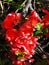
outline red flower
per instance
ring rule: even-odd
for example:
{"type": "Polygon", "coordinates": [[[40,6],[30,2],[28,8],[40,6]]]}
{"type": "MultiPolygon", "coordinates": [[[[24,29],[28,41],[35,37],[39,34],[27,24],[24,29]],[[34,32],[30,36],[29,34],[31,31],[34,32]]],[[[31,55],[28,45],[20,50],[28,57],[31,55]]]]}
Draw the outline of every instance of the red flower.
{"type": "Polygon", "coordinates": [[[49,11],[47,9],[43,8],[42,9],[41,8],[42,12],[48,15],[49,15],[49,11]]]}
{"type": "Polygon", "coordinates": [[[26,58],[30,58],[31,56],[30,55],[34,55],[34,49],[36,48],[36,45],[37,45],[37,38],[35,37],[30,36],[29,37],[26,35],[26,39],[25,36],[18,36],[18,37],[16,37],[15,42],[13,43],[12,47],[14,50],[12,50],[13,52],[16,53],[17,51],[19,51],[19,52],[26,52],[27,54],[24,54],[24,57],[26,55],[27,57],[26,58]],[[16,48],[19,48],[16,50],[16,48]],[[18,50],[19,49],[19,50],[18,50]],[[29,56],[28,56],[29,55],[29,56]]]}
{"type": "Polygon", "coordinates": [[[19,23],[22,19],[22,14],[21,13],[17,13],[11,12],[13,13],[9,13],[6,17],[2,25],[2,28],[6,30],[10,28],[12,28],[19,23]]]}
{"type": "Polygon", "coordinates": [[[43,18],[42,24],[43,23],[44,24],[43,27],[48,29],[48,33],[44,34],[48,37],[49,37],[49,11],[43,8],[42,7],[42,11],[46,14],[43,18]]]}
{"type": "Polygon", "coordinates": [[[46,14],[43,16],[43,18],[42,22],[44,23],[44,27],[45,27],[49,26],[49,11],[43,8],[42,7],[42,11],[46,14]]]}
{"type": "Polygon", "coordinates": [[[34,28],[38,22],[41,22],[41,20],[39,16],[35,10],[34,11],[33,10],[29,16],[28,20],[30,21],[30,25],[31,23],[34,28]]]}
{"type": "Polygon", "coordinates": [[[35,49],[37,45],[37,40],[38,40],[36,36],[32,36],[33,30],[36,26],[38,22],[41,22],[41,20],[37,14],[36,11],[32,11],[27,20],[26,19],[24,23],[18,30],[14,29],[14,26],[17,25],[18,22],[22,20],[22,16],[21,18],[22,15],[20,14],[12,13],[8,14],[6,18],[3,23],[3,28],[6,29],[6,41],[7,39],[10,43],[10,49],[15,56],[17,57],[17,53],[18,51],[21,55],[22,53],[22,59],[18,60],[18,58],[15,58],[17,59],[13,61],[13,64],[16,65],[25,65],[22,60],[24,58],[25,58],[24,61],[29,58],[29,60],[32,56],[33,55],[35,54],[35,49]]]}
{"type": "Polygon", "coordinates": [[[18,60],[14,60],[13,63],[13,65],[24,65],[24,63],[22,61],[18,60]]]}
{"type": "Polygon", "coordinates": [[[28,21],[27,19],[24,24],[20,27],[18,31],[14,29],[13,30],[10,26],[9,30],[7,30],[6,35],[6,40],[7,38],[9,42],[10,40],[11,48],[11,49],[16,56],[16,53],[17,51],[21,53],[22,51],[22,53],[25,52],[27,53],[23,55],[25,58],[31,58],[32,56],[33,54],[34,56],[34,49],[36,48],[37,42],[37,38],[32,36],[33,30],[35,26],[39,21],[40,19],[39,20],[38,15],[34,15],[37,13],[35,12],[33,12],[29,15],[32,15],[28,17],[28,21]],[[10,28],[11,28],[11,29],[10,30],[10,28]]]}
{"type": "Polygon", "coordinates": [[[6,39],[11,42],[15,40],[17,36],[18,33],[16,29],[12,29],[12,28],[8,30],[7,29],[6,35],[6,39]]]}

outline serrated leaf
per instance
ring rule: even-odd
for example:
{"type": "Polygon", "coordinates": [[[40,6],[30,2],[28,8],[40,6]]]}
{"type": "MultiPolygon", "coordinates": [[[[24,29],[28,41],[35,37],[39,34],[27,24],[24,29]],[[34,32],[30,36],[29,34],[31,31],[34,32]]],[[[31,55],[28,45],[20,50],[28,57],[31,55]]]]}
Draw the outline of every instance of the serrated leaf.
{"type": "Polygon", "coordinates": [[[37,23],[37,27],[36,25],[37,28],[35,29],[40,30],[42,27],[41,23],[37,23]]]}

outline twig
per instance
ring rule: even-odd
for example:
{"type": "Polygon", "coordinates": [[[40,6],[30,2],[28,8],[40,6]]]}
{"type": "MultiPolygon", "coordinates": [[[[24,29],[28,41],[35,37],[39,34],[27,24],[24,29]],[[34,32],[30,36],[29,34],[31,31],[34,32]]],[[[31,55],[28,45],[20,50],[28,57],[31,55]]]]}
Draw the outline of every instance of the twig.
{"type": "Polygon", "coordinates": [[[35,0],[34,1],[33,5],[35,10],[36,7],[35,6],[35,0]]]}
{"type": "Polygon", "coordinates": [[[42,47],[44,49],[45,48],[49,45],[49,41],[47,44],[42,47]]]}
{"type": "Polygon", "coordinates": [[[10,6],[8,6],[7,10],[4,12],[7,12],[10,8],[10,6]]]}
{"type": "MultiPolygon", "coordinates": [[[[26,0],[21,4],[21,6],[26,5],[24,4],[28,1],[26,0]]],[[[18,8],[15,12],[15,13],[18,12],[19,9],[18,8]]]]}
{"type": "Polygon", "coordinates": [[[32,2],[31,4],[32,0],[28,0],[26,5],[24,9],[23,7],[24,18],[25,17],[27,13],[29,8],[31,9],[29,10],[34,10],[32,7],[32,2]]]}
{"type": "Polygon", "coordinates": [[[0,5],[2,10],[2,15],[3,13],[4,8],[2,2],[3,1],[0,1],[0,5]]]}
{"type": "MultiPolygon", "coordinates": [[[[32,7],[32,2],[31,4],[32,0],[26,0],[20,5],[23,6],[23,16],[25,17],[27,13],[29,8],[31,9],[29,10],[34,10],[32,7]],[[26,3],[26,5],[24,4],[26,3]],[[25,8],[24,6],[25,5],[25,8]]],[[[15,12],[15,13],[18,12],[19,9],[18,8],[15,12]]]]}

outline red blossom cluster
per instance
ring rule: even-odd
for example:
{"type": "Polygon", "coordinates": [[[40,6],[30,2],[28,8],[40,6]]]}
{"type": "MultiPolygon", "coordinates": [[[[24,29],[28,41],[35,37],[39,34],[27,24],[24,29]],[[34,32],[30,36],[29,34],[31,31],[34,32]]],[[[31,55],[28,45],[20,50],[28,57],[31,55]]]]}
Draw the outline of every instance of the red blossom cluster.
{"type": "MultiPolygon", "coordinates": [[[[35,34],[33,37],[34,29],[36,29],[36,25],[40,22],[40,23],[44,29],[46,25],[46,29],[47,27],[49,29],[48,25],[49,27],[49,19],[48,18],[49,14],[45,15],[43,19],[44,20],[41,20],[37,13],[35,12],[37,11],[31,11],[30,15],[28,16],[27,20],[25,19],[24,23],[23,23],[21,27],[20,25],[20,28],[18,30],[14,29],[14,25],[15,27],[21,20],[22,22],[22,14],[20,13],[15,13],[13,12],[8,14],[4,21],[2,25],[2,28],[6,31],[5,36],[6,40],[9,41],[10,47],[11,52],[15,55],[13,56],[16,57],[13,61],[13,64],[16,65],[26,65],[24,61],[31,58],[35,53],[35,49],[38,44],[38,38],[35,34]]],[[[46,35],[48,34],[47,32],[46,35]]],[[[45,10],[44,9],[44,11],[45,11],[45,10]]],[[[48,13],[49,13],[49,12],[48,11],[48,13]]]]}

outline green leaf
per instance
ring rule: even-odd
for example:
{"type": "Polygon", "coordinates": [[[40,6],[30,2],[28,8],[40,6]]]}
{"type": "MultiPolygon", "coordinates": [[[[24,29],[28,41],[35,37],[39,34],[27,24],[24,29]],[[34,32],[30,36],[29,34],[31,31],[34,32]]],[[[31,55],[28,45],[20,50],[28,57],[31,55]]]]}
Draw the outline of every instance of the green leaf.
{"type": "Polygon", "coordinates": [[[18,9],[21,10],[23,7],[20,5],[18,5],[18,9]]]}
{"type": "Polygon", "coordinates": [[[41,23],[37,23],[37,27],[36,25],[37,29],[36,27],[37,30],[41,30],[42,26],[41,23]]]}
{"type": "Polygon", "coordinates": [[[12,2],[14,0],[5,0],[8,2],[12,2]]]}
{"type": "Polygon", "coordinates": [[[44,28],[43,31],[43,33],[48,33],[48,28],[44,28]]]}
{"type": "Polygon", "coordinates": [[[35,36],[36,34],[37,36],[42,34],[44,33],[40,30],[39,30],[35,32],[35,36]]]}
{"type": "Polygon", "coordinates": [[[17,3],[13,1],[12,4],[12,6],[16,6],[17,8],[17,3]]]}

